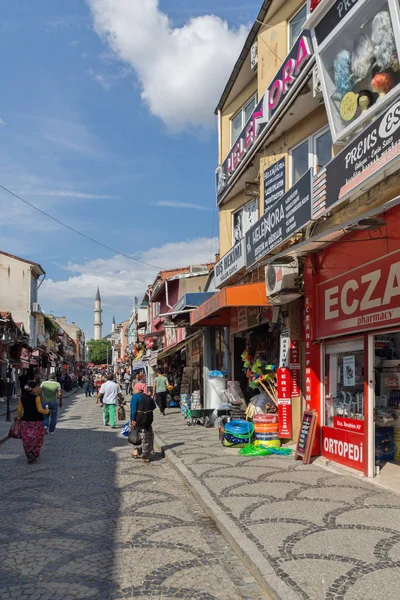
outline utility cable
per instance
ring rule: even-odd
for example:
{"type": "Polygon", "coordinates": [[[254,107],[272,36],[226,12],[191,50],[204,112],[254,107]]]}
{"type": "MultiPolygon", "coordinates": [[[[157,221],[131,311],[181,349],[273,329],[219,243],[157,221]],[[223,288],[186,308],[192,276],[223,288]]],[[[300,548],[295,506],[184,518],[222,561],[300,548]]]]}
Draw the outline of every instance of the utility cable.
{"type": "Polygon", "coordinates": [[[82,237],[114,253],[129,259],[133,261],[158,270],[162,270],[162,268],[133,257],[120,251],[108,246],[97,240],[85,234],[46,212],[0,184],[0,188],[9,194],[21,201],[35,210],[49,218],[55,222],[82,237]]]}

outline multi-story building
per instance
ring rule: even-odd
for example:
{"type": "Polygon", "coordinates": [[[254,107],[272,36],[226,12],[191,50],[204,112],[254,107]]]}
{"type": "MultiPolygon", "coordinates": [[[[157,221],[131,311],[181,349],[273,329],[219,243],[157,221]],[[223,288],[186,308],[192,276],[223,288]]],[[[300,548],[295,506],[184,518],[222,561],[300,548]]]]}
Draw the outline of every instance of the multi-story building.
{"type": "Polygon", "coordinates": [[[29,345],[33,348],[37,347],[38,325],[38,316],[42,313],[38,301],[38,290],[40,286],[40,277],[46,275],[40,264],[0,251],[0,310],[10,312],[15,322],[23,323],[25,331],[29,334],[29,345]]]}
{"type": "Polygon", "coordinates": [[[68,335],[73,341],[75,346],[75,359],[77,363],[85,362],[86,358],[86,344],[84,331],[74,322],[68,323],[65,315],[60,317],[55,317],[56,322],[68,335]]]}
{"type": "Polygon", "coordinates": [[[400,33],[399,4],[393,0],[345,2],[338,0],[315,0],[311,2],[271,0],[264,2],[217,106],[219,141],[218,169],[216,173],[217,203],[219,210],[221,259],[215,267],[215,284],[220,291],[191,314],[192,326],[225,327],[229,330],[231,361],[230,377],[239,381],[249,398],[254,377],[243,363],[242,354],[274,365],[293,382],[287,386],[278,381],[280,438],[297,438],[303,409],[316,410],[318,422],[314,452],[373,476],[382,459],[395,460],[400,433],[396,412],[400,393],[400,342],[398,257],[400,111],[398,98],[400,33]],[[390,422],[390,432],[381,428],[390,422]]]}

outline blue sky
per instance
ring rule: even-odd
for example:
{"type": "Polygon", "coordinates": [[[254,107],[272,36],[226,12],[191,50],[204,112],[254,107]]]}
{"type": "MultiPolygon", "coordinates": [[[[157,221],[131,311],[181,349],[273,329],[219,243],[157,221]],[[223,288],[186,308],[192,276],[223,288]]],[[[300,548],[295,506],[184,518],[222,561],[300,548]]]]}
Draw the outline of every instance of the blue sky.
{"type": "Polygon", "coordinates": [[[103,299],[105,334],[109,329],[113,312],[119,321],[127,317],[133,296],[141,294],[160,268],[210,260],[217,248],[217,217],[215,207],[214,172],[216,165],[216,124],[213,110],[261,3],[242,0],[222,1],[163,0],[20,0],[8,3],[0,21],[0,46],[2,77],[0,108],[0,183],[74,227],[112,247],[149,263],[152,267],[137,264],[76,236],[0,190],[0,249],[40,262],[47,273],[40,299],[43,309],[79,322],[91,336],[93,299],[99,284],[103,299]]]}

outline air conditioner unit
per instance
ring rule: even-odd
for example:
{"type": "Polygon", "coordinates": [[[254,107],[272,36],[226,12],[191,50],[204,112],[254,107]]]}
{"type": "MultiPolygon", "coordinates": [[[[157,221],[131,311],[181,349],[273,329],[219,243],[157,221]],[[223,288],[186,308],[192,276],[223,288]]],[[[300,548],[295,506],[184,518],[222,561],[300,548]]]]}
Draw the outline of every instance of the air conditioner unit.
{"type": "Polygon", "coordinates": [[[281,266],[272,264],[265,266],[265,276],[267,296],[270,303],[276,305],[287,304],[298,298],[302,295],[300,288],[299,265],[295,259],[292,266],[281,266]]]}
{"type": "Polygon", "coordinates": [[[316,98],[322,98],[322,88],[321,79],[319,73],[318,67],[317,65],[313,68],[312,75],[312,81],[313,97],[316,98]]]}
{"type": "Polygon", "coordinates": [[[41,313],[41,308],[39,303],[35,302],[33,303],[32,304],[32,313],[41,313]]]}

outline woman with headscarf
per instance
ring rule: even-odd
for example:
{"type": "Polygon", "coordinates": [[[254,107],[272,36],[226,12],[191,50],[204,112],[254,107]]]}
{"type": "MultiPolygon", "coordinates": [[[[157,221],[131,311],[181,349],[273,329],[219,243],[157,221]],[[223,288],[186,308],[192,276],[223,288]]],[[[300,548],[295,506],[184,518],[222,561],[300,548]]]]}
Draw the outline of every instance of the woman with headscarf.
{"type": "Polygon", "coordinates": [[[156,408],[156,404],[151,396],[144,393],[138,393],[132,395],[131,402],[131,426],[136,428],[139,434],[140,444],[132,451],[132,457],[145,462],[149,462],[154,449],[154,435],[152,427],[153,419],[153,413],[156,408]]]}
{"type": "Polygon", "coordinates": [[[145,393],[143,394],[149,395],[149,391],[147,386],[145,382],[143,380],[143,375],[140,371],[136,376],[136,377],[132,384],[132,393],[134,394],[145,393]]]}
{"type": "Polygon", "coordinates": [[[35,462],[39,457],[44,438],[45,432],[43,423],[44,415],[50,414],[50,410],[42,407],[40,395],[40,387],[33,381],[29,381],[22,391],[17,410],[17,417],[21,422],[21,437],[24,450],[29,463],[35,462]]]}

